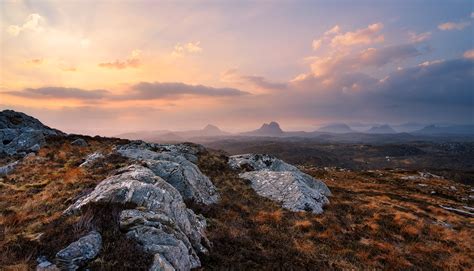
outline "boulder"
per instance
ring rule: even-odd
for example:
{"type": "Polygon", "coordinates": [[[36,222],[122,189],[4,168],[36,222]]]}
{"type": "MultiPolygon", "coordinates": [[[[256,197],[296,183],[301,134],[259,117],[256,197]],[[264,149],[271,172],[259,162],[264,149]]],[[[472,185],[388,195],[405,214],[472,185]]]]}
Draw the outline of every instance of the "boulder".
{"type": "Polygon", "coordinates": [[[101,158],[105,157],[104,156],[102,153],[98,152],[93,152],[95,153],[90,154],[85,158],[84,162],[79,165],[79,167],[88,167],[94,164],[94,162],[101,158]]]}
{"type": "Polygon", "coordinates": [[[87,144],[86,140],[82,139],[83,138],[79,138],[71,142],[71,145],[75,146],[84,147],[88,146],[88,142],[87,144]]]}
{"type": "Polygon", "coordinates": [[[323,206],[329,203],[328,197],[331,193],[328,187],[322,181],[315,179],[309,175],[302,172],[296,167],[272,156],[259,154],[245,154],[241,155],[230,156],[229,163],[231,168],[241,171],[239,177],[250,181],[253,189],[260,195],[280,203],[283,207],[292,211],[309,211],[316,214],[323,213],[323,206]]]}
{"type": "Polygon", "coordinates": [[[60,251],[56,255],[56,266],[63,270],[76,270],[85,265],[92,260],[98,255],[102,245],[102,238],[100,234],[96,231],[92,231],[87,235],[72,243],[68,246],[60,251]]]}
{"type": "Polygon", "coordinates": [[[17,165],[18,165],[19,161],[14,161],[16,162],[12,162],[4,166],[1,166],[0,169],[0,177],[8,175],[10,172],[14,170],[17,165]]]}
{"type": "Polygon", "coordinates": [[[126,157],[143,162],[158,176],[159,176],[178,190],[183,198],[198,203],[207,205],[217,202],[219,198],[216,188],[207,176],[206,177],[192,161],[197,160],[197,156],[198,150],[186,145],[179,146],[173,145],[151,144],[146,143],[142,144],[133,143],[121,146],[117,149],[118,153],[126,157]]]}
{"type": "Polygon", "coordinates": [[[12,111],[14,110],[5,110],[0,112],[0,155],[6,155],[10,156],[15,155],[25,155],[30,152],[37,152],[45,143],[45,137],[53,135],[64,135],[64,133],[44,125],[38,120],[23,113],[12,111]]]}
{"type": "Polygon", "coordinates": [[[112,203],[127,206],[134,205],[136,209],[124,209],[120,215],[120,229],[125,232],[127,236],[142,246],[145,251],[154,255],[154,261],[153,266],[167,268],[171,267],[177,270],[189,270],[200,266],[200,261],[196,253],[207,253],[205,246],[208,242],[204,232],[206,225],[205,219],[201,216],[196,215],[193,211],[187,208],[179,192],[175,188],[160,177],[155,175],[152,170],[139,165],[132,165],[121,169],[103,181],[89,194],[81,198],[66,210],[66,213],[76,212],[88,205],[94,203],[112,203]]]}

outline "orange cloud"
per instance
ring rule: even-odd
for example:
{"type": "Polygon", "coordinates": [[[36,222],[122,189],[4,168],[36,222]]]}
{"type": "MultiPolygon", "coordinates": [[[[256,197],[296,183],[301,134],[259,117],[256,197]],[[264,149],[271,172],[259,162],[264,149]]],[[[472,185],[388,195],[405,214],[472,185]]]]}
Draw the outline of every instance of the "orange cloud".
{"type": "Polygon", "coordinates": [[[463,55],[464,58],[470,59],[474,59],[474,49],[469,49],[471,50],[466,51],[463,55]]]}
{"type": "Polygon", "coordinates": [[[361,44],[369,44],[383,42],[385,37],[381,34],[379,34],[383,27],[383,23],[376,23],[368,26],[367,28],[359,29],[353,32],[347,32],[343,34],[339,34],[333,37],[330,44],[334,47],[341,46],[349,46],[361,44]]]}
{"type": "Polygon", "coordinates": [[[29,64],[38,65],[42,64],[44,60],[42,59],[31,59],[27,61],[29,64]]]}
{"type": "Polygon", "coordinates": [[[114,69],[120,69],[118,70],[129,68],[136,68],[140,66],[141,62],[139,58],[138,58],[141,53],[141,51],[137,50],[133,50],[135,51],[132,51],[131,57],[125,60],[121,61],[120,60],[116,60],[112,62],[99,63],[98,66],[103,68],[114,69]]]}
{"type": "Polygon", "coordinates": [[[438,25],[438,27],[439,29],[443,31],[457,30],[461,30],[470,25],[470,22],[448,22],[438,25]]]}

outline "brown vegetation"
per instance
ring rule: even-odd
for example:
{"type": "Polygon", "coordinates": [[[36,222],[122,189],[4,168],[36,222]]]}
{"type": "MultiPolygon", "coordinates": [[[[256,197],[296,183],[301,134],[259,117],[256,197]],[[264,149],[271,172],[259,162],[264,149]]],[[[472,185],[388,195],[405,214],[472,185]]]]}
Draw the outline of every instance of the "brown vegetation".
{"type": "Polygon", "coordinates": [[[112,153],[113,146],[123,140],[84,137],[89,145],[85,147],[74,146],[69,143],[78,137],[70,136],[66,138],[61,137],[49,138],[47,145],[41,149],[37,155],[23,160],[15,170],[7,177],[0,178],[0,246],[2,250],[0,257],[0,269],[11,270],[26,270],[33,269],[36,265],[36,258],[41,255],[45,256],[49,259],[54,259],[54,254],[92,229],[99,229],[102,234],[104,244],[100,256],[91,264],[90,268],[103,270],[132,269],[145,269],[150,263],[151,257],[141,252],[139,247],[125,238],[118,229],[117,208],[94,206],[97,210],[88,210],[81,215],[66,217],[62,215],[63,211],[79,197],[90,191],[112,171],[129,163],[126,158],[112,153]],[[104,158],[99,159],[90,167],[85,168],[77,167],[83,162],[85,157],[94,152],[105,154],[104,158]]]}
{"type": "Polygon", "coordinates": [[[290,212],[282,209],[275,203],[258,196],[245,181],[238,178],[236,173],[225,167],[226,159],[222,154],[214,152],[201,157],[200,166],[219,188],[222,198],[221,203],[201,211],[209,220],[208,236],[213,244],[210,255],[203,256],[203,269],[283,269],[288,270],[311,269],[390,269],[401,270],[418,269],[439,270],[472,270],[474,266],[474,218],[467,217],[444,210],[438,205],[461,206],[473,203],[467,200],[470,187],[443,179],[402,180],[415,173],[385,170],[364,172],[353,172],[331,168],[304,167],[306,172],[325,181],[333,193],[323,215],[290,212]]]}

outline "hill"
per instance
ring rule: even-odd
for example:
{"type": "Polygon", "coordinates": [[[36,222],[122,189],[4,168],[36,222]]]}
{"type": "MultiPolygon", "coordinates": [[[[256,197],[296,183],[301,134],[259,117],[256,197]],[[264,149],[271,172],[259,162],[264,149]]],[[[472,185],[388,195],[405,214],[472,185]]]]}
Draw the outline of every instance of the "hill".
{"type": "Polygon", "coordinates": [[[322,127],[318,129],[319,132],[338,133],[351,133],[355,132],[355,131],[351,129],[348,125],[344,124],[331,124],[322,127]]]}
{"type": "Polygon", "coordinates": [[[277,122],[271,121],[273,122],[268,123],[264,123],[259,129],[252,131],[241,133],[241,135],[252,136],[276,136],[274,137],[282,136],[284,133],[280,126],[277,122]]]}
{"type": "Polygon", "coordinates": [[[397,133],[390,125],[384,124],[386,125],[378,125],[371,127],[368,131],[367,129],[367,133],[376,134],[392,134],[397,133]]]}

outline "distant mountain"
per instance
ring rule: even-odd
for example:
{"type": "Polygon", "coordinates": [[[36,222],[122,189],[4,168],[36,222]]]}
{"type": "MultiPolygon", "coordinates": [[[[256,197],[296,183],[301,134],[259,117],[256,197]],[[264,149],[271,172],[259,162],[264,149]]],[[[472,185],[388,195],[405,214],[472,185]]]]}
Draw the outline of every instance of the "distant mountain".
{"type": "Polygon", "coordinates": [[[162,130],[152,131],[143,131],[128,133],[117,135],[117,137],[129,139],[134,140],[142,140],[156,142],[171,142],[184,141],[189,139],[205,137],[213,137],[229,135],[229,133],[222,131],[218,127],[214,125],[209,124],[203,128],[199,130],[177,131],[162,130]]]}
{"type": "Polygon", "coordinates": [[[351,129],[348,125],[344,124],[331,124],[322,127],[317,130],[318,132],[337,133],[350,133],[355,132],[355,131],[351,129]]]}
{"type": "Polygon", "coordinates": [[[271,121],[273,122],[267,123],[269,124],[265,123],[258,129],[253,131],[242,133],[242,135],[253,136],[282,136],[284,133],[277,122],[271,121]]]}
{"type": "Polygon", "coordinates": [[[405,123],[397,125],[392,125],[392,128],[399,132],[407,132],[407,133],[415,131],[422,129],[425,125],[419,123],[409,122],[410,123],[405,123]]]}
{"type": "Polygon", "coordinates": [[[474,125],[455,125],[447,126],[429,125],[417,131],[414,131],[413,134],[434,135],[454,135],[452,134],[461,135],[474,135],[474,125]]]}
{"type": "Polygon", "coordinates": [[[392,127],[386,124],[384,125],[376,125],[370,128],[370,129],[366,131],[367,133],[378,134],[391,134],[398,133],[392,127]]]}

